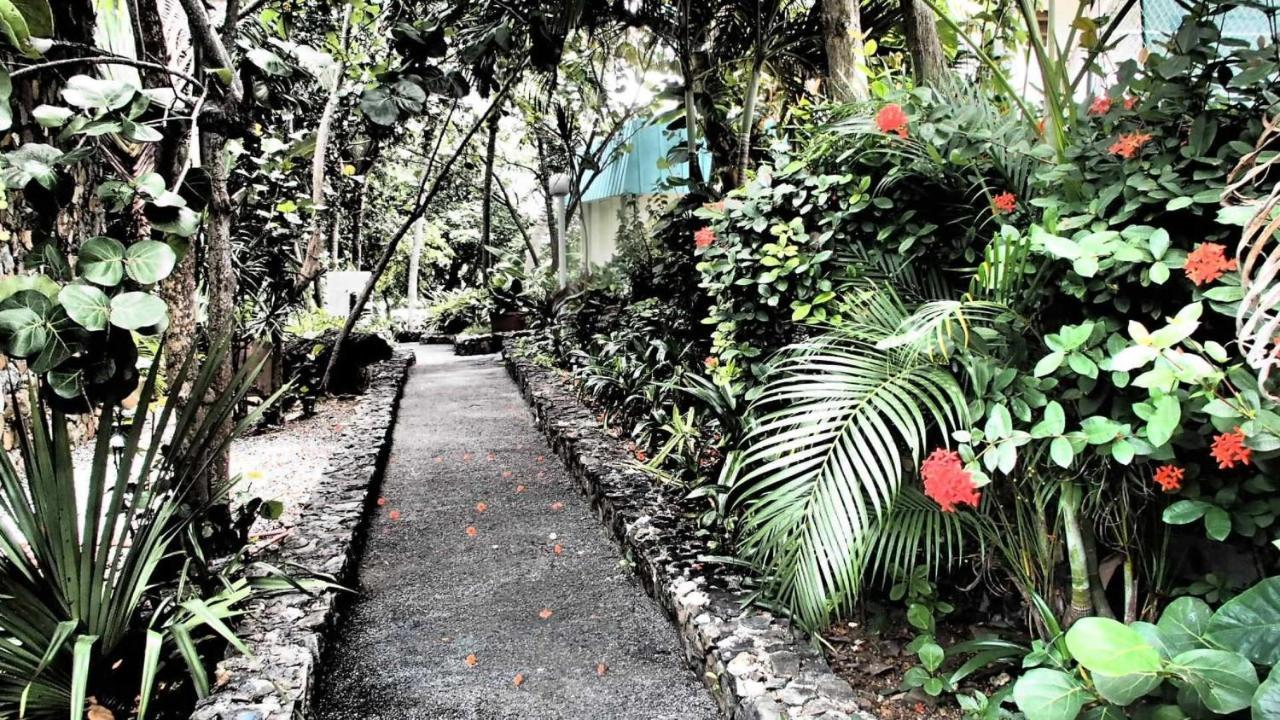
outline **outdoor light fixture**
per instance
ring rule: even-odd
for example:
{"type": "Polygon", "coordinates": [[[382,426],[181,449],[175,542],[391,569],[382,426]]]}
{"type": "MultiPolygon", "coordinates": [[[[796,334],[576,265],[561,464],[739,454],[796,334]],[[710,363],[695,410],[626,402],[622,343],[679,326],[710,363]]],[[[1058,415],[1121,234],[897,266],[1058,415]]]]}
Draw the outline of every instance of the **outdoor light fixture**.
{"type": "Polygon", "coordinates": [[[566,199],[571,189],[570,177],[564,173],[556,173],[549,178],[548,189],[555,200],[555,218],[557,226],[557,270],[558,288],[562,290],[567,287],[568,276],[567,265],[566,199]]]}

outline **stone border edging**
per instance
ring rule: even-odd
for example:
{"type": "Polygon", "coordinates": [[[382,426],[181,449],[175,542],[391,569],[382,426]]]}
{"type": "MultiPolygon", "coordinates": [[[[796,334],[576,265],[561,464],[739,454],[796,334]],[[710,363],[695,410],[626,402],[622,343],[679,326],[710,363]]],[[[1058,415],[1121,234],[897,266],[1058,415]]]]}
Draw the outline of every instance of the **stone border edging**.
{"type": "Polygon", "coordinates": [[[621,441],[607,435],[556,372],[521,357],[511,341],[504,343],[504,364],[532,410],[536,422],[630,561],[646,590],[676,624],[687,662],[698,672],[714,696],[725,720],[765,720],[803,718],[876,720],[858,709],[857,699],[848,683],[834,674],[825,659],[788,620],[744,604],[743,578],[723,569],[709,570],[698,559],[713,553],[699,537],[695,523],[676,511],[673,500],[663,498],[660,488],[642,473],[629,467],[630,455],[621,441]]]}
{"type": "MultiPolygon", "coordinates": [[[[292,565],[332,575],[342,584],[351,578],[367,508],[372,507],[390,449],[390,443],[402,392],[415,357],[412,351],[398,349],[393,358],[371,366],[368,388],[361,397],[329,461],[321,487],[287,537],[268,560],[287,569],[292,565]]],[[[336,622],[340,595],[330,590],[314,596],[296,592],[251,600],[234,629],[254,654],[246,657],[230,647],[217,667],[216,688],[197,704],[190,720],[295,720],[307,717],[326,633],[336,622]]]]}

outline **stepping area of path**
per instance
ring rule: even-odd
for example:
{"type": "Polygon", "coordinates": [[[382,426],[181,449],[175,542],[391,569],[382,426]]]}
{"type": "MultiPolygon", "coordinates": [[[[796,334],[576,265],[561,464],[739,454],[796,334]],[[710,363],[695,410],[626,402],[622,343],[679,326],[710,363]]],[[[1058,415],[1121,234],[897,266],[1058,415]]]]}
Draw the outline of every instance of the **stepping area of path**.
{"type": "Polygon", "coordinates": [[[641,588],[558,458],[551,453],[516,389],[495,356],[455,357],[448,346],[422,346],[406,387],[378,507],[359,566],[359,595],[352,603],[328,652],[312,715],[322,720],[510,720],[709,720],[718,717],[714,702],[682,658],[675,630],[641,588]]]}

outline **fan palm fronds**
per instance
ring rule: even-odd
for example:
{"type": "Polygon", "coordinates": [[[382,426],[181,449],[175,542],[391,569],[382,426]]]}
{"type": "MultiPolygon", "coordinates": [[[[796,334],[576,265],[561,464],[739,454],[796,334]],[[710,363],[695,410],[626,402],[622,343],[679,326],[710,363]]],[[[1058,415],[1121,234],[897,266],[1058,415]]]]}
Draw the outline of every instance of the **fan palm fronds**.
{"type": "Polygon", "coordinates": [[[891,513],[908,469],[924,454],[930,432],[946,433],[967,421],[967,405],[958,383],[947,368],[906,353],[880,350],[871,343],[839,332],[792,349],[779,363],[773,377],[754,406],[756,418],[748,428],[742,448],[726,466],[725,483],[730,488],[729,503],[744,519],[741,546],[744,556],[763,569],[773,593],[804,626],[817,626],[858,593],[864,581],[861,570],[869,563],[864,550],[874,546],[876,527],[891,513]]]}

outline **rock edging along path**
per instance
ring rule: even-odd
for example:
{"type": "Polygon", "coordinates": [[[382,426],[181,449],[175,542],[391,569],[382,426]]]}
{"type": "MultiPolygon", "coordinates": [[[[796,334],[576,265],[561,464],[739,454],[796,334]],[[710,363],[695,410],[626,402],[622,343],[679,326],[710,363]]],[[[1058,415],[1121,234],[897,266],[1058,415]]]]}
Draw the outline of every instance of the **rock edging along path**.
{"type": "MultiPolygon", "coordinates": [[[[339,597],[334,591],[315,595],[293,592],[248,602],[247,613],[234,629],[253,653],[245,657],[232,648],[217,666],[214,690],[197,704],[191,720],[290,720],[307,717],[327,628],[334,624],[339,597]]],[[[336,576],[340,582],[347,582],[365,509],[372,503],[387,455],[402,390],[415,355],[401,350],[393,358],[370,367],[370,380],[333,452],[321,488],[268,562],[280,565],[294,565],[336,576]]]]}
{"type": "Polygon", "coordinates": [[[848,683],[834,674],[825,659],[784,619],[754,608],[744,609],[743,578],[724,568],[702,563],[700,558],[711,554],[692,519],[676,510],[677,498],[666,496],[652,480],[628,466],[631,457],[623,442],[606,434],[556,371],[534,363],[520,353],[518,340],[508,340],[504,353],[509,373],[521,389],[537,421],[628,558],[648,591],[677,624],[686,659],[711,689],[726,720],[759,720],[779,718],[852,718],[875,720],[858,709],[857,699],[848,683]]]}
{"type": "Polygon", "coordinates": [[[495,356],[457,357],[448,346],[423,346],[407,385],[381,490],[383,503],[371,525],[359,565],[358,592],[326,654],[312,715],[321,720],[715,720],[715,702],[683,662],[677,635],[635,578],[531,420],[519,394],[495,356]]]}

